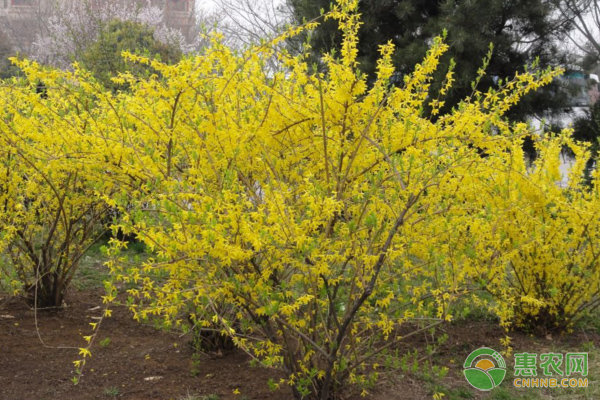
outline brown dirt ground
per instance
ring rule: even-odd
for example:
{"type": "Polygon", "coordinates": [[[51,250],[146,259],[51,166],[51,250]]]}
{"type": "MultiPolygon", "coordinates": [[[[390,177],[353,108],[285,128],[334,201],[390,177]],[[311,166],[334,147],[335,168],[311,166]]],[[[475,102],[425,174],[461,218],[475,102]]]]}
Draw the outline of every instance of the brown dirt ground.
{"type": "MultiPolygon", "coordinates": [[[[192,362],[192,351],[187,337],[161,331],[136,323],[124,307],[115,307],[112,318],[104,319],[80,383],[76,386],[70,381],[74,374],[73,361],[79,358],[77,348],[85,345],[82,335],[90,335],[90,322],[102,312],[93,308],[101,305],[100,294],[96,291],[72,292],[65,309],[50,311],[37,311],[38,331],[46,346],[41,342],[36,331],[34,312],[18,299],[0,300],[0,400],[83,400],[116,398],[131,400],[170,399],[177,400],[189,393],[201,396],[216,394],[222,400],[286,400],[292,398],[287,391],[271,392],[265,384],[269,377],[281,377],[279,372],[262,368],[250,368],[248,356],[238,351],[219,357],[204,355],[196,366],[192,362]],[[110,343],[103,347],[98,344],[108,336],[110,343]],[[119,394],[108,392],[117,388],[119,394]],[[234,394],[234,389],[239,389],[240,395],[234,394]]],[[[464,322],[446,325],[440,331],[448,334],[449,339],[436,355],[436,363],[449,366],[450,372],[443,382],[448,387],[466,386],[461,371],[463,359],[473,350],[482,346],[499,347],[499,339],[505,335],[491,322],[464,322]]],[[[432,389],[412,373],[394,372],[383,376],[367,397],[375,400],[432,399],[432,389]]],[[[536,339],[522,334],[513,334],[513,345],[516,350],[523,351],[548,347],[557,339],[549,338],[536,339]]],[[[591,341],[600,346],[599,334],[576,334],[565,340],[565,346],[576,347],[582,343],[591,341]]],[[[425,336],[415,336],[402,345],[402,350],[424,347],[427,343],[425,336]]],[[[483,394],[473,393],[473,399],[484,398],[483,394]]],[[[358,399],[362,397],[349,394],[348,399],[358,399]]]]}
{"type": "Polygon", "coordinates": [[[235,388],[252,399],[281,400],[288,398],[287,393],[271,393],[265,382],[278,372],[262,368],[249,368],[247,356],[238,352],[221,357],[203,357],[195,367],[192,363],[192,350],[188,344],[189,338],[156,330],[152,327],[141,325],[132,320],[131,315],[122,307],[114,308],[113,317],[104,320],[92,350],[92,356],[87,363],[80,383],[76,386],[70,381],[74,374],[73,361],[79,358],[77,349],[62,349],[57,347],[85,347],[85,342],[81,336],[91,334],[90,322],[101,314],[101,309],[89,310],[101,305],[100,294],[91,292],[75,292],[69,297],[67,309],[51,311],[38,311],[38,326],[40,335],[47,347],[42,344],[36,332],[34,313],[22,301],[12,300],[0,305],[0,400],[70,400],[107,399],[111,398],[107,391],[113,388],[119,389],[116,398],[136,400],[157,399],[177,399],[187,394],[204,395],[217,394],[221,400],[239,399],[242,395],[234,396],[235,388]],[[111,342],[103,348],[99,344],[107,336],[111,342]]]}

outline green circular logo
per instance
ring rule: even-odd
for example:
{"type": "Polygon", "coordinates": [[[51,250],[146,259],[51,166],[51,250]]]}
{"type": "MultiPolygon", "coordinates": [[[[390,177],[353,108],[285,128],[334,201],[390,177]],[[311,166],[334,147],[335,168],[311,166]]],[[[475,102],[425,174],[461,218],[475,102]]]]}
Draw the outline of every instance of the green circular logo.
{"type": "Polygon", "coordinates": [[[464,370],[464,374],[468,382],[475,388],[482,391],[488,391],[498,386],[503,380],[506,374],[506,365],[502,356],[496,351],[490,348],[482,347],[472,352],[467,358],[463,366],[464,370]]]}

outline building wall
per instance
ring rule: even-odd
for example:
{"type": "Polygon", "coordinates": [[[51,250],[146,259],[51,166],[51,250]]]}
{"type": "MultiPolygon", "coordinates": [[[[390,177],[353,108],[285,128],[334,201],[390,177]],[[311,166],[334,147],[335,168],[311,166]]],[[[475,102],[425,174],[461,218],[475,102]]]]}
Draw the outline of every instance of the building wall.
{"type": "Polygon", "coordinates": [[[163,0],[165,4],[163,5],[166,24],[170,27],[179,29],[185,35],[188,40],[193,41],[195,33],[195,0],[163,0]]]}

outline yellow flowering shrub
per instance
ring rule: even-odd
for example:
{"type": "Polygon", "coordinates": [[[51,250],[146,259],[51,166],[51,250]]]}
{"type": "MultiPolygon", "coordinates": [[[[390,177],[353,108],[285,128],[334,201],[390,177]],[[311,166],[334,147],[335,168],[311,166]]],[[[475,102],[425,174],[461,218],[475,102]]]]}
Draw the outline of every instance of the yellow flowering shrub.
{"type": "Polygon", "coordinates": [[[471,211],[484,200],[472,196],[485,193],[490,175],[501,175],[522,153],[516,150],[524,133],[505,126],[502,116],[523,94],[551,80],[557,73],[546,71],[518,76],[497,93],[477,94],[451,114],[432,121],[422,113],[426,104],[441,108],[443,99],[432,100],[428,94],[431,77],[446,46],[438,37],[425,60],[400,88],[389,89],[391,45],[382,47],[377,80],[371,88],[356,70],[356,33],[359,23],[350,3],[342,3],[330,15],[338,19],[346,37],[339,59],[325,55],[327,74],[313,74],[302,58],[273,53],[269,46],[256,47],[238,55],[214,38],[212,46],[199,56],[189,58],[172,67],[153,62],[165,80],[128,77],[133,93],[119,95],[98,125],[110,146],[99,143],[139,185],[128,192],[120,206],[132,208],[120,227],[138,235],[156,255],[139,267],[113,261],[111,267],[116,279],[131,283],[131,307],[137,319],[160,316],[167,326],[181,326],[191,319],[196,329],[220,332],[265,365],[284,369],[287,378],[274,385],[290,385],[295,396],[328,399],[347,382],[368,386],[377,377],[377,356],[402,339],[401,330],[420,320],[428,327],[450,318],[447,307],[466,290],[475,271],[462,264],[466,252],[451,247],[455,227],[478,217],[471,211]],[[264,59],[277,56],[283,68],[273,74],[265,68],[264,59]]]}
{"type": "Polygon", "coordinates": [[[40,307],[59,307],[83,255],[104,231],[102,219],[106,212],[106,206],[97,193],[110,193],[111,189],[95,172],[103,167],[90,163],[88,156],[93,150],[89,142],[79,140],[86,130],[87,118],[86,111],[92,104],[91,96],[68,83],[68,76],[52,71],[42,71],[25,61],[19,65],[32,79],[31,84],[22,82],[0,87],[0,193],[0,273],[15,275],[12,284],[16,292],[24,292],[30,302],[40,307]],[[35,82],[37,73],[54,79],[57,87],[41,93],[35,82]]]}
{"type": "Polygon", "coordinates": [[[480,218],[465,222],[457,234],[458,246],[470,256],[462,261],[463,268],[474,271],[473,277],[480,287],[491,293],[496,301],[488,306],[500,317],[501,324],[507,327],[514,326],[541,333],[568,330],[580,318],[600,304],[600,267],[597,248],[600,237],[600,222],[598,215],[600,204],[598,172],[594,170],[591,186],[586,184],[584,170],[590,155],[585,146],[574,144],[566,132],[551,140],[539,140],[537,144],[541,156],[532,166],[528,166],[518,148],[512,150],[516,157],[510,167],[488,180],[487,191],[481,198],[485,199],[478,211],[480,218]],[[567,187],[561,187],[560,154],[564,147],[571,148],[576,160],[570,171],[567,187]]]}
{"type": "MultiPolygon", "coordinates": [[[[43,79],[53,97],[45,112],[30,116],[15,106],[26,124],[34,124],[47,136],[29,139],[56,152],[70,150],[69,156],[37,155],[47,163],[57,157],[68,171],[84,174],[86,184],[69,196],[103,199],[104,206],[121,209],[119,228],[146,243],[151,257],[136,266],[119,257],[119,248],[127,244],[113,240],[110,290],[105,300],[114,299],[117,281],[127,283],[130,307],[136,319],[161,318],[165,326],[224,335],[263,365],[285,370],[285,378],[271,385],[290,387],[295,398],[331,399],[349,382],[367,388],[377,379],[379,359],[407,334],[451,320],[451,302],[482,286],[499,300],[489,306],[506,322],[524,323],[542,313],[574,312],[597,299],[593,290],[561,308],[545,295],[576,288],[595,266],[593,210],[597,210],[598,189],[588,190],[574,177],[571,189],[556,186],[557,150],[566,142],[585,159],[585,151],[564,137],[540,139],[541,157],[534,169],[525,164],[520,142],[530,133],[525,125],[510,126],[502,116],[521,96],[551,81],[560,72],[535,70],[518,75],[496,91],[475,92],[450,114],[432,118],[443,105],[443,98],[432,99],[428,92],[439,58],[447,48],[441,37],[434,40],[426,58],[400,87],[390,87],[392,45],[382,46],[376,81],[370,86],[357,70],[357,31],[360,24],[355,1],[341,0],[326,17],[337,19],[345,35],[339,58],[324,55],[326,74],[312,72],[304,57],[277,52],[273,42],[238,52],[226,47],[216,35],[202,54],[189,56],[174,66],[127,54],[135,62],[150,63],[161,77],[140,78],[125,73],[115,80],[127,84],[131,91],[114,94],[103,90],[85,71],[47,71],[27,62],[21,63],[31,83],[43,79]],[[275,57],[280,70],[268,69],[266,61],[275,57]],[[547,289],[537,284],[545,278],[547,289]]],[[[444,92],[452,86],[453,72],[447,72],[444,92]]],[[[312,27],[294,28],[278,41],[312,27]]],[[[14,100],[5,89],[1,96],[6,104],[14,100]]],[[[31,96],[24,87],[18,96],[31,96]]]]}

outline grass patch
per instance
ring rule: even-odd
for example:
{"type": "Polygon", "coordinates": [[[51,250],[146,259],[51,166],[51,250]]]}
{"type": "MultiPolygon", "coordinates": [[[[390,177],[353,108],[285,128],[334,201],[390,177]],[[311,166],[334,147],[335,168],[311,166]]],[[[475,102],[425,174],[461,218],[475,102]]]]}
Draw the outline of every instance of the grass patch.
{"type": "Polygon", "coordinates": [[[105,396],[110,397],[115,397],[119,396],[120,392],[118,388],[116,387],[108,387],[104,389],[104,392],[105,396]]]}
{"type": "MultiPolygon", "coordinates": [[[[103,248],[108,247],[108,239],[104,239],[91,246],[83,257],[75,274],[72,284],[73,288],[79,291],[91,289],[104,288],[103,282],[110,278],[110,274],[108,268],[104,265],[109,259],[105,254],[103,248]]],[[[144,260],[148,258],[147,249],[144,243],[133,241],[135,242],[128,243],[127,248],[121,251],[121,256],[125,256],[129,261],[140,265],[144,260]]]]}
{"type": "Polygon", "coordinates": [[[101,241],[91,246],[81,260],[72,282],[72,287],[79,291],[95,288],[99,288],[103,287],[103,282],[109,278],[109,270],[103,265],[109,259],[102,253],[102,247],[107,245],[107,241],[101,241]]]}
{"type": "Polygon", "coordinates": [[[219,400],[219,396],[215,394],[208,395],[204,396],[201,396],[189,393],[177,399],[178,400],[219,400]]]}

